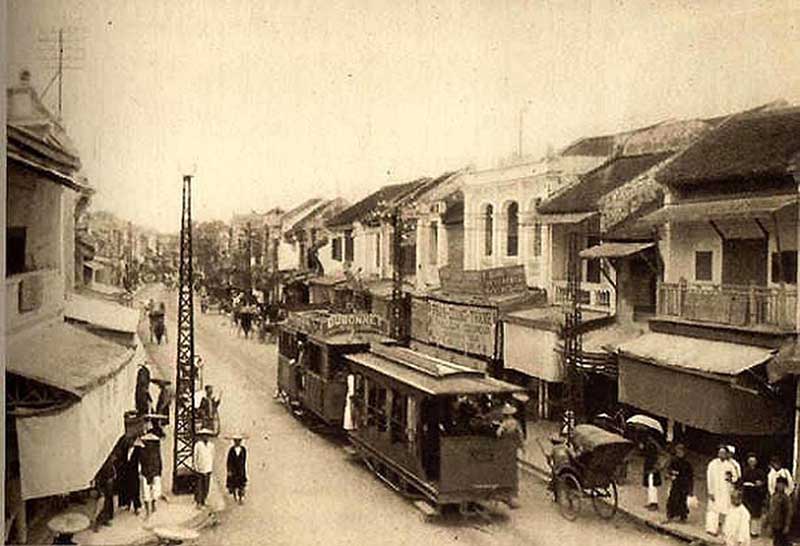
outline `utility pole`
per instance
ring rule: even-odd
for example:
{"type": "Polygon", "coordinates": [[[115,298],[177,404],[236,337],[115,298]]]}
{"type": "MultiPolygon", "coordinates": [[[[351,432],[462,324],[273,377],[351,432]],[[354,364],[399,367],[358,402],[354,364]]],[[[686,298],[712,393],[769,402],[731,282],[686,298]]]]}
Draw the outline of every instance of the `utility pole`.
{"type": "Polygon", "coordinates": [[[565,308],[564,325],[562,331],[564,364],[567,376],[568,402],[567,407],[573,416],[583,417],[584,413],[584,386],[583,375],[580,369],[580,361],[582,357],[582,337],[581,328],[582,316],[580,304],[581,280],[581,263],[579,255],[579,233],[569,233],[569,242],[567,290],[565,308]]]}
{"type": "Polygon", "coordinates": [[[405,300],[403,290],[403,273],[404,257],[402,251],[402,246],[403,228],[401,214],[398,206],[394,206],[391,211],[391,223],[393,231],[392,236],[393,260],[392,283],[391,316],[391,321],[390,328],[391,336],[400,341],[404,341],[406,334],[405,319],[407,314],[405,300]]]}
{"type": "Polygon", "coordinates": [[[195,394],[196,370],[194,347],[193,304],[192,226],[191,219],[191,175],[184,175],[183,180],[182,213],[180,239],[180,252],[176,380],[175,419],[173,463],[173,493],[178,494],[191,492],[193,485],[194,470],[195,418],[194,398],[195,394]]]}
{"type": "Polygon", "coordinates": [[[252,293],[253,286],[252,271],[252,231],[250,222],[248,221],[246,225],[247,242],[246,251],[246,285],[248,296],[248,303],[252,293]]]}

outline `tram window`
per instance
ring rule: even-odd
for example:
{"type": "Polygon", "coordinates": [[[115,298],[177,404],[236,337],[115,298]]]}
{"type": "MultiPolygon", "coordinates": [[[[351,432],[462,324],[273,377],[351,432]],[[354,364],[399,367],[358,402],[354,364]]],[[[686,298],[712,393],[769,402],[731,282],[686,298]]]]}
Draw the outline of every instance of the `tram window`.
{"type": "Polygon", "coordinates": [[[376,425],[378,419],[376,410],[377,406],[377,393],[378,389],[377,386],[369,382],[366,387],[367,397],[367,426],[372,427],[376,425]]]}
{"type": "Polygon", "coordinates": [[[322,367],[322,351],[320,347],[314,343],[310,343],[308,349],[308,356],[306,361],[308,370],[318,375],[321,375],[322,367]]]}
{"type": "Polygon", "coordinates": [[[403,443],[407,441],[406,429],[407,425],[407,396],[393,390],[392,392],[391,415],[391,439],[392,443],[403,443]]]}
{"type": "Polygon", "coordinates": [[[377,423],[377,427],[380,432],[386,432],[388,429],[388,418],[386,409],[387,395],[387,390],[384,388],[379,386],[377,389],[376,403],[377,423]]]}

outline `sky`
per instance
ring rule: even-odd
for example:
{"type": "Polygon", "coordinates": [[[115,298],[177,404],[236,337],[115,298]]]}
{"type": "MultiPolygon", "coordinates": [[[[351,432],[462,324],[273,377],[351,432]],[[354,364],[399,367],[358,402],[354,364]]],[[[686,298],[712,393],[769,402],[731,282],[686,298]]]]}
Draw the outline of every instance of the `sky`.
{"type": "MultiPolygon", "coordinates": [[[[524,154],[538,156],[585,136],[616,132],[671,119],[718,116],[783,98],[800,100],[800,4],[796,0],[656,1],[565,0],[539,1],[483,0],[440,1],[356,0],[251,0],[8,0],[8,82],[16,82],[21,68],[31,69],[33,85],[41,92],[53,78],[53,30],[67,27],[67,55],[71,63],[63,79],[63,121],[81,155],[84,172],[97,191],[92,206],[164,232],[179,229],[181,174],[194,173],[194,218],[228,220],[233,213],[296,205],[308,198],[342,196],[354,202],[386,183],[401,182],[468,166],[488,168],[517,151],[520,126],[524,154]]],[[[57,84],[46,93],[45,104],[56,109],[57,84]]]]}

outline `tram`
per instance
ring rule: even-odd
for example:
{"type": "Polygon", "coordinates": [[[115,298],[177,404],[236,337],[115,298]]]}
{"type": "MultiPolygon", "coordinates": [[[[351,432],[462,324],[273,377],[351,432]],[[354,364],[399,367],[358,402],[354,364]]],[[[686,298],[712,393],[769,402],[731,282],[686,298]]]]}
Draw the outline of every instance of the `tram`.
{"type": "Polygon", "coordinates": [[[327,425],[341,429],[344,413],[347,390],[347,369],[343,358],[346,354],[367,350],[371,342],[391,342],[383,333],[386,329],[385,322],[381,317],[368,313],[337,313],[326,310],[309,310],[290,313],[286,321],[280,325],[278,344],[278,395],[297,415],[310,413],[327,425]]]}
{"type": "Polygon", "coordinates": [[[346,425],[352,445],[370,469],[394,489],[418,500],[414,503],[429,517],[437,515],[447,506],[457,506],[462,514],[476,513],[485,501],[499,501],[511,505],[518,489],[517,439],[497,433],[502,412],[511,406],[513,394],[524,390],[516,386],[493,378],[478,370],[459,365],[403,347],[373,344],[368,350],[349,354],[344,357],[352,377],[353,388],[348,394],[348,412],[352,417],[346,425]]]}

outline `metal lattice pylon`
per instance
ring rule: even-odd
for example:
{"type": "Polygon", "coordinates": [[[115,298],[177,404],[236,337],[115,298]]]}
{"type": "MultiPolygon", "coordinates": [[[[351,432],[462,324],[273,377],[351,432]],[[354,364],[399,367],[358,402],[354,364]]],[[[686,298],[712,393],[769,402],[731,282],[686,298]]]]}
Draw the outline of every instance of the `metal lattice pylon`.
{"type": "Polygon", "coordinates": [[[191,203],[191,176],[184,176],[183,181],[182,211],[180,241],[180,253],[176,379],[176,390],[173,469],[173,493],[189,493],[193,471],[193,455],[195,439],[195,418],[194,399],[196,375],[194,352],[193,295],[191,203]]]}
{"type": "Polygon", "coordinates": [[[582,417],[584,409],[584,391],[583,378],[579,366],[582,355],[582,336],[580,327],[582,320],[580,301],[581,291],[581,263],[579,255],[579,233],[571,233],[569,237],[569,245],[566,304],[563,334],[564,350],[564,361],[567,377],[568,399],[568,408],[582,417]]]}

